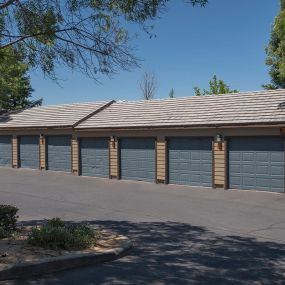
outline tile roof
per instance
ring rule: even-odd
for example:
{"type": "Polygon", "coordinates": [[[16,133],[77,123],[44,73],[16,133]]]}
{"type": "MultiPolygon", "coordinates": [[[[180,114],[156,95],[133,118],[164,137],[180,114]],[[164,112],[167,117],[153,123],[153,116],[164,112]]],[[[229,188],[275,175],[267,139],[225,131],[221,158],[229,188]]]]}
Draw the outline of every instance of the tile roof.
{"type": "Polygon", "coordinates": [[[35,107],[10,114],[6,120],[3,116],[0,123],[0,128],[18,128],[22,127],[26,128],[49,127],[71,127],[82,120],[90,115],[99,111],[106,106],[114,102],[112,101],[108,102],[82,103],[71,104],[51,105],[45,106],[35,107]]]}
{"type": "Polygon", "coordinates": [[[156,127],[187,126],[191,127],[200,126],[211,127],[215,126],[238,125],[272,124],[285,123],[285,108],[278,108],[279,104],[285,102],[285,89],[278,90],[240,93],[232,94],[197,96],[192,96],[181,98],[153,100],[147,101],[135,101],[117,102],[93,116],[85,120],[76,127],[77,129],[88,128],[124,128],[147,127],[156,127]]]}

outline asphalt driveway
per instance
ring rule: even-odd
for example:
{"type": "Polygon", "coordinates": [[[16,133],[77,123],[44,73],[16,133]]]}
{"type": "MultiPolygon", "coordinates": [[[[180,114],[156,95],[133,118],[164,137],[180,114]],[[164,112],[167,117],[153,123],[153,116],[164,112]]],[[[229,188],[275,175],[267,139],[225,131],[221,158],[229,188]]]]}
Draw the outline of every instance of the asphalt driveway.
{"type": "Polygon", "coordinates": [[[281,194],[239,191],[229,191],[169,185],[157,185],[148,183],[77,177],[68,174],[27,170],[21,169],[17,170],[0,168],[0,202],[19,206],[21,222],[28,224],[40,222],[47,218],[58,216],[71,221],[83,220],[98,224],[129,236],[135,244],[134,250],[127,256],[117,261],[96,267],[89,267],[61,273],[33,280],[1,282],[1,284],[79,284],[89,285],[94,284],[285,284],[285,195],[281,194]]]}

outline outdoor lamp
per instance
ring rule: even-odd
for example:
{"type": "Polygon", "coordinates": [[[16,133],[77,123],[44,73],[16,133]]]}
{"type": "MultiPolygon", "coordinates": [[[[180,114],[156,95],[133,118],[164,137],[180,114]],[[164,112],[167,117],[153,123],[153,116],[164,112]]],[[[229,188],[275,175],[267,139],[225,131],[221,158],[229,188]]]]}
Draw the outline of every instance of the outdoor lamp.
{"type": "Polygon", "coordinates": [[[223,136],[221,134],[217,134],[216,137],[216,141],[218,144],[218,146],[219,150],[223,150],[222,149],[223,136]]]}
{"type": "Polygon", "coordinates": [[[115,148],[115,144],[116,138],[113,134],[110,138],[112,143],[112,147],[115,148]]]}
{"type": "Polygon", "coordinates": [[[40,134],[40,143],[43,144],[44,144],[44,135],[42,134],[40,134]]]}

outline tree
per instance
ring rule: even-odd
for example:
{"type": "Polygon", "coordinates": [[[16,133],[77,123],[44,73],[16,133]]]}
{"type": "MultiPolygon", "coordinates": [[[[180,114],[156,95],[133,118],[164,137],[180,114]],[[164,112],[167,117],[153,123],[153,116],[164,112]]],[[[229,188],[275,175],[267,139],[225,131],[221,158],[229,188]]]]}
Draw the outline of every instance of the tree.
{"type": "MultiPolygon", "coordinates": [[[[70,68],[79,70],[95,80],[99,73],[110,75],[120,69],[127,70],[138,65],[137,60],[130,45],[129,30],[125,27],[131,24],[138,24],[145,30],[149,32],[148,25],[150,20],[156,19],[170,0],[42,0],[0,0],[0,50],[10,46],[22,51],[31,67],[41,67],[45,74],[55,80],[55,69],[56,65],[65,65],[70,68]]],[[[208,0],[189,0],[192,5],[205,6],[208,0]]]]}
{"type": "Polygon", "coordinates": [[[198,87],[194,87],[194,91],[196,96],[206,95],[219,94],[238,93],[239,91],[235,89],[233,90],[231,90],[229,85],[228,85],[222,80],[218,79],[216,75],[214,75],[212,79],[212,80],[209,81],[209,90],[205,90],[205,88],[202,92],[201,89],[198,87]]]}
{"type": "Polygon", "coordinates": [[[150,100],[154,98],[157,87],[157,78],[154,72],[145,72],[142,79],[140,83],[140,89],[142,93],[143,98],[146,100],[150,100]]]}
{"type": "Polygon", "coordinates": [[[174,90],[172,87],[169,93],[169,97],[171,98],[174,98],[174,90]]]}
{"type": "Polygon", "coordinates": [[[41,105],[41,100],[35,101],[31,100],[31,95],[33,91],[32,86],[31,88],[30,78],[27,74],[28,70],[28,65],[24,62],[22,57],[17,51],[10,47],[0,50],[0,109],[9,110],[15,110],[27,107],[33,105],[41,105]]]}
{"type": "Polygon", "coordinates": [[[271,84],[265,84],[262,86],[266,89],[270,89],[285,88],[285,0],[281,0],[280,3],[281,4],[280,11],[276,18],[272,28],[270,41],[266,49],[267,58],[266,59],[266,64],[270,67],[269,74],[271,78],[271,84]]]}

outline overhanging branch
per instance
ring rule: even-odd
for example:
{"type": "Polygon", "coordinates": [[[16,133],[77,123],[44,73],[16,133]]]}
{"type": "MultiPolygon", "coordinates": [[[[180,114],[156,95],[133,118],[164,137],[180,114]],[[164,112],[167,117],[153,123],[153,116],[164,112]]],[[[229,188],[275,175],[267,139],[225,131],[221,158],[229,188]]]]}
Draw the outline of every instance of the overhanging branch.
{"type": "Polygon", "coordinates": [[[4,9],[13,4],[15,2],[20,0],[9,0],[7,1],[2,4],[0,4],[0,10],[4,9]]]}

